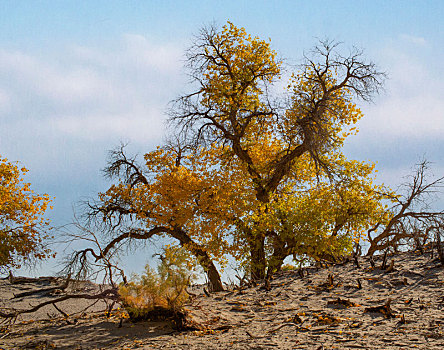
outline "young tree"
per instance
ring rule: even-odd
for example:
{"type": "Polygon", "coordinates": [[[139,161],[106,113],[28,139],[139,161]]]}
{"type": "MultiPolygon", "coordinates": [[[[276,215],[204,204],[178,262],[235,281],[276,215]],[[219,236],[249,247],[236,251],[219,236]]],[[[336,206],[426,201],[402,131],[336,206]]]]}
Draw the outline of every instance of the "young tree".
{"type": "Polygon", "coordinates": [[[23,167],[21,168],[16,164],[10,162],[6,159],[0,157],[0,272],[4,272],[11,268],[18,268],[24,263],[28,263],[33,260],[39,260],[44,259],[50,256],[50,251],[45,240],[50,239],[49,230],[49,221],[43,217],[51,200],[47,194],[40,195],[36,194],[32,191],[29,183],[24,182],[23,177],[28,170],[23,167]]]}
{"type": "MultiPolygon", "coordinates": [[[[268,92],[271,85],[281,78],[281,63],[267,41],[249,36],[245,30],[229,23],[219,32],[214,28],[203,29],[196,43],[188,52],[188,62],[192,77],[197,90],[177,100],[171,118],[195,145],[220,144],[230,147],[232,158],[241,163],[246,178],[250,181],[257,201],[265,205],[264,211],[281,184],[307,164],[307,158],[303,156],[308,154],[318,170],[323,168],[328,177],[332,177],[333,172],[324,161],[325,155],[334,153],[340,148],[352,125],[363,115],[353,102],[355,96],[368,101],[380,87],[384,74],[379,72],[373,63],[364,63],[360,51],[355,50],[347,56],[340,55],[337,44],[325,41],[313,50],[313,58],[307,58],[298,73],[294,74],[289,84],[287,97],[283,101],[272,102],[268,92]]],[[[256,231],[246,230],[245,237],[251,260],[251,274],[254,279],[264,279],[266,267],[265,244],[269,230],[256,231]]],[[[274,237],[276,249],[283,244],[274,237]]],[[[293,178],[296,184],[299,179],[293,178]]]]}

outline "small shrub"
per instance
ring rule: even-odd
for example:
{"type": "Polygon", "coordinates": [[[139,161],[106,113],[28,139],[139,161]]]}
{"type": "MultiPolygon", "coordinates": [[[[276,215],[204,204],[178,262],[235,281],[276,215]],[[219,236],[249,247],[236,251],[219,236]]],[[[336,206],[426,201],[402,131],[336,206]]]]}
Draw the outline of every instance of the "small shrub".
{"type": "Polygon", "coordinates": [[[173,247],[167,246],[160,257],[161,261],[156,271],[147,264],[145,267],[145,271],[141,276],[135,275],[127,285],[121,285],[119,291],[123,305],[132,321],[170,319],[180,312],[189,295],[186,291],[186,287],[195,277],[194,273],[196,264],[187,251],[183,248],[173,247]]]}
{"type": "Polygon", "coordinates": [[[293,271],[297,269],[298,268],[294,265],[288,264],[284,264],[281,268],[282,271],[293,271]]]}

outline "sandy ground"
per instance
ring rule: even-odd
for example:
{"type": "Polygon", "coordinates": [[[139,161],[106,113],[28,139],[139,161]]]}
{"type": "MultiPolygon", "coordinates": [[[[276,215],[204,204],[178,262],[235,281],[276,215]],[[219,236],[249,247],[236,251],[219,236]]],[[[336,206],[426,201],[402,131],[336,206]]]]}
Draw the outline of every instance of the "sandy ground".
{"type": "MultiPolygon", "coordinates": [[[[444,349],[444,268],[429,254],[402,253],[388,258],[388,264],[394,259],[394,270],[390,272],[380,269],[382,257],[375,258],[376,267],[372,268],[368,258],[359,258],[360,268],[354,262],[322,268],[307,268],[303,277],[296,271],[282,272],[274,278],[268,291],[261,285],[242,290],[228,291],[196,296],[186,308],[192,320],[204,326],[204,331],[175,332],[167,322],[143,322],[134,324],[125,320],[120,328],[118,318],[106,318],[100,310],[104,305],[95,305],[87,312],[74,314],[89,304],[85,301],[68,301],[58,307],[70,315],[67,319],[51,306],[25,318],[8,327],[3,327],[0,336],[0,348],[7,349],[243,349],[444,349]],[[384,309],[390,298],[390,307],[384,309]]],[[[38,295],[17,300],[11,297],[26,288],[37,288],[37,285],[11,285],[6,279],[0,283],[1,302],[3,306],[24,307],[37,302],[38,295]]],[[[41,301],[53,296],[41,295],[41,301]]],[[[88,284],[85,288],[98,288],[88,284]]]]}

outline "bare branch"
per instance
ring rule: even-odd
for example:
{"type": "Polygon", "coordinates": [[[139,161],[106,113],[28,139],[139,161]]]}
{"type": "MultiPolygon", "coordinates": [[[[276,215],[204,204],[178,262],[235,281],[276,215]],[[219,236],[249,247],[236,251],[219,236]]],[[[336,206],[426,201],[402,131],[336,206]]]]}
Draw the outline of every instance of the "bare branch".
{"type": "Polygon", "coordinates": [[[6,311],[0,311],[0,317],[8,319],[14,319],[21,314],[32,313],[47,305],[55,304],[66,300],[73,299],[86,299],[90,300],[103,299],[107,299],[117,301],[119,300],[119,296],[117,288],[109,288],[97,294],[68,294],[53,300],[48,300],[28,309],[22,309],[18,310],[14,309],[10,309],[6,311]]]}
{"type": "Polygon", "coordinates": [[[410,181],[402,186],[406,191],[405,195],[398,197],[388,196],[397,203],[391,208],[392,216],[389,221],[380,232],[373,231],[369,231],[370,246],[367,255],[372,255],[377,251],[382,251],[388,248],[396,249],[397,246],[403,243],[416,246],[425,244],[426,240],[431,239],[431,231],[438,231],[442,230],[444,221],[444,210],[440,211],[433,211],[427,210],[430,205],[429,196],[440,191],[444,184],[444,176],[431,181],[427,181],[427,173],[429,165],[428,161],[425,160],[417,164],[414,174],[409,177],[410,181]],[[421,207],[417,206],[421,203],[421,207]]]}

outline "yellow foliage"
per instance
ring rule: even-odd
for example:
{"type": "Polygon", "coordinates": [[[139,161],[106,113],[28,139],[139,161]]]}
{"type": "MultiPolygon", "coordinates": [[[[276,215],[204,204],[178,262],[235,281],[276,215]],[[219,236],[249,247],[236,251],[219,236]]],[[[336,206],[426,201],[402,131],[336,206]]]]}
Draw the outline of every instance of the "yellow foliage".
{"type": "MultiPolygon", "coordinates": [[[[205,107],[217,108],[222,116],[228,114],[233,110],[233,106],[241,106],[247,110],[260,110],[265,107],[259,98],[263,92],[262,83],[271,83],[280,73],[281,62],[276,61],[276,52],[270,49],[270,43],[247,34],[244,28],[238,28],[229,22],[222,29],[221,33],[216,33],[211,39],[212,45],[207,46],[202,54],[208,61],[203,76],[202,86],[204,86],[201,104],[205,107]]],[[[223,123],[225,119],[218,120],[223,123]]]]}
{"type": "Polygon", "coordinates": [[[145,272],[141,276],[135,275],[127,285],[120,285],[119,292],[122,302],[131,319],[145,319],[150,318],[150,313],[159,309],[174,311],[180,310],[188,298],[186,287],[195,279],[194,270],[197,264],[190,256],[184,248],[166,246],[164,250],[157,272],[148,265],[145,266],[145,272]]]}
{"type": "Polygon", "coordinates": [[[148,181],[128,184],[124,180],[99,196],[104,206],[124,203],[132,218],[146,228],[161,227],[171,231],[180,228],[213,259],[223,264],[228,254],[243,262],[252,259],[254,249],[263,250],[267,258],[284,246],[290,254],[316,259],[326,254],[335,256],[347,253],[366,229],[387,219],[387,212],[381,201],[382,187],[373,184],[374,165],[347,159],[339,152],[346,137],[356,132],[355,124],[363,116],[353,99],[359,86],[366,88],[372,83],[362,75],[361,85],[350,86],[339,69],[328,62],[322,67],[312,62],[293,74],[287,87],[285,99],[274,105],[270,100],[268,87],[281,77],[282,64],[268,42],[252,36],[229,22],[219,31],[204,31],[201,40],[189,54],[189,64],[199,90],[180,99],[177,121],[188,129],[199,128],[197,134],[205,134],[207,142],[200,144],[198,139],[192,149],[183,144],[178,147],[164,146],[146,154],[143,174],[149,174],[148,181]]]}
{"type": "Polygon", "coordinates": [[[49,221],[43,216],[51,200],[47,194],[39,195],[34,193],[31,188],[29,183],[24,182],[23,177],[28,170],[0,157],[0,269],[5,269],[11,267],[19,267],[24,262],[30,259],[44,259],[50,256],[50,251],[47,247],[44,241],[51,237],[44,231],[49,229],[49,221]]]}

